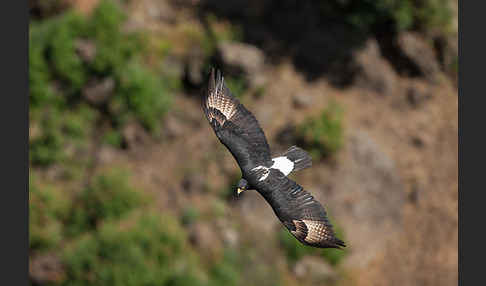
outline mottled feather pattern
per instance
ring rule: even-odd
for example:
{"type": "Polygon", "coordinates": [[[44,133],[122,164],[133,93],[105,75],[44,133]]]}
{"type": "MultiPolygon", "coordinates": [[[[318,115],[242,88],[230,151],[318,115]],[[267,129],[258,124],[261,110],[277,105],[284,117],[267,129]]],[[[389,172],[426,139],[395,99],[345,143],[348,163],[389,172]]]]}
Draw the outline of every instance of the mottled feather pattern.
{"type": "Polygon", "coordinates": [[[219,140],[224,144],[236,159],[243,173],[249,170],[253,166],[268,164],[271,160],[270,150],[263,131],[254,116],[232,95],[219,71],[212,69],[210,75],[208,85],[202,97],[202,105],[205,115],[219,140]]]}
{"type": "Polygon", "coordinates": [[[214,90],[208,90],[209,95],[206,99],[205,103],[206,107],[209,111],[208,118],[210,122],[214,119],[218,120],[219,124],[223,125],[226,120],[230,120],[234,115],[237,111],[237,107],[239,103],[237,99],[231,97],[225,96],[225,93],[228,93],[227,88],[224,84],[224,78],[221,78],[221,82],[218,82],[214,90]],[[215,110],[218,110],[223,116],[215,116],[215,110]]]}
{"type": "Polygon", "coordinates": [[[323,241],[334,241],[334,233],[330,225],[327,221],[319,221],[305,220],[301,220],[306,226],[308,230],[307,232],[307,236],[305,237],[305,241],[311,244],[317,244],[323,241]]]}

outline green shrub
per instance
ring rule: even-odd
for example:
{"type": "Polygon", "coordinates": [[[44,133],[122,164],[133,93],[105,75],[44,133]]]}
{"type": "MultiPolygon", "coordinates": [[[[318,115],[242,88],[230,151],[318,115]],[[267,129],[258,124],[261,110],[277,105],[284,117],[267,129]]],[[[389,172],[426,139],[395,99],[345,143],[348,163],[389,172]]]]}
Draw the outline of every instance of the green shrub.
{"type": "Polygon", "coordinates": [[[32,112],[32,108],[37,108],[46,104],[49,104],[56,100],[53,92],[49,84],[50,76],[47,63],[45,59],[43,47],[36,45],[29,45],[29,104],[32,112]]]}
{"type": "Polygon", "coordinates": [[[316,158],[323,158],[334,154],[341,148],[343,143],[342,108],[333,102],[324,110],[323,110],[319,116],[314,118],[309,118],[302,123],[297,129],[297,134],[301,141],[302,140],[304,145],[308,147],[312,156],[316,158]]]}
{"type": "Polygon", "coordinates": [[[161,118],[168,112],[171,102],[171,98],[166,84],[165,86],[163,80],[157,77],[137,63],[131,63],[125,67],[124,71],[120,75],[120,82],[118,90],[118,94],[121,102],[126,108],[122,107],[121,110],[127,110],[133,113],[136,118],[149,130],[153,132],[157,132],[161,118]]]}
{"type": "Polygon", "coordinates": [[[195,273],[196,265],[190,250],[187,246],[185,234],[178,224],[175,218],[150,212],[142,214],[135,213],[123,220],[104,223],[97,232],[83,236],[64,251],[64,262],[66,270],[66,278],[63,285],[118,285],[122,286],[139,285],[197,285],[201,284],[195,273]]]}
{"type": "Polygon", "coordinates": [[[238,256],[236,252],[229,249],[226,249],[224,253],[223,259],[219,262],[213,265],[210,270],[210,285],[226,285],[230,286],[234,285],[238,285],[241,278],[241,270],[238,268],[242,267],[239,260],[238,256]]]}
{"type": "Polygon", "coordinates": [[[115,169],[95,177],[92,183],[82,191],[77,200],[77,202],[71,212],[68,229],[68,234],[71,236],[79,235],[80,233],[92,230],[103,221],[117,219],[121,218],[128,213],[137,208],[145,205],[146,200],[141,193],[132,188],[129,183],[128,172],[115,169]]]}
{"type": "Polygon", "coordinates": [[[416,20],[416,24],[418,28],[426,31],[438,31],[446,35],[451,32],[452,24],[452,15],[451,4],[452,0],[429,0],[425,1],[416,1],[416,7],[414,11],[414,16],[416,20]]]}
{"type": "Polygon", "coordinates": [[[29,247],[31,250],[40,251],[51,249],[57,247],[60,242],[63,238],[63,221],[67,216],[70,206],[70,199],[64,195],[62,191],[51,186],[40,186],[31,171],[29,178],[29,247]]]}
{"type": "Polygon", "coordinates": [[[97,111],[90,108],[83,104],[77,106],[73,106],[71,111],[65,111],[55,106],[46,106],[42,109],[43,113],[38,112],[37,119],[39,124],[40,134],[35,138],[29,138],[29,152],[30,162],[35,165],[42,166],[46,166],[54,163],[63,162],[71,158],[75,153],[67,154],[65,146],[69,144],[73,145],[75,149],[80,150],[86,147],[84,143],[92,131],[94,122],[98,115],[97,111]]]}
{"type": "Polygon", "coordinates": [[[451,24],[451,19],[450,0],[426,0],[422,1],[406,0],[353,0],[349,1],[331,1],[321,2],[321,13],[327,16],[342,15],[342,19],[348,23],[357,30],[367,33],[379,31],[391,27],[393,31],[398,32],[405,30],[416,29],[420,29],[427,32],[439,28],[442,30],[451,24]]]}
{"type": "Polygon", "coordinates": [[[66,93],[70,96],[79,92],[86,81],[87,75],[87,71],[80,57],[76,52],[75,42],[76,38],[80,36],[81,30],[84,24],[83,19],[73,13],[68,13],[59,20],[57,25],[52,26],[52,31],[50,31],[48,48],[49,60],[53,67],[52,74],[54,78],[60,80],[64,83],[63,87],[66,89],[66,93]]]}
{"type": "Polygon", "coordinates": [[[96,44],[96,55],[91,67],[93,70],[102,75],[110,75],[122,72],[126,65],[134,57],[140,54],[144,50],[145,46],[139,34],[135,33],[124,33],[120,30],[126,19],[126,16],[119,6],[110,1],[103,0],[93,13],[91,20],[87,25],[87,35],[89,39],[93,39],[96,44]]]}
{"type": "Polygon", "coordinates": [[[39,136],[30,140],[29,153],[29,157],[31,162],[36,165],[48,165],[60,161],[64,158],[63,146],[65,142],[65,139],[62,133],[62,127],[63,123],[61,114],[56,108],[52,107],[47,109],[40,120],[39,128],[41,132],[39,136]]]}
{"type": "Polygon", "coordinates": [[[181,221],[183,225],[188,225],[193,223],[199,219],[200,217],[200,213],[198,209],[193,207],[187,207],[183,212],[182,214],[181,221]]]}
{"type": "Polygon", "coordinates": [[[103,142],[117,148],[119,148],[122,146],[123,142],[123,138],[120,132],[116,130],[111,130],[107,132],[106,132],[103,137],[103,142]]]}
{"type": "Polygon", "coordinates": [[[411,28],[413,21],[412,5],[410,1],[382,0],[375,1],[371,0],[367,0],[363,1],[350,1],[345,4],[344,3],[345,19],[357,29],[365,32],[369,32],[378,27],[385,24],[392,25],[393,28],[398,31],[411,28]]]}

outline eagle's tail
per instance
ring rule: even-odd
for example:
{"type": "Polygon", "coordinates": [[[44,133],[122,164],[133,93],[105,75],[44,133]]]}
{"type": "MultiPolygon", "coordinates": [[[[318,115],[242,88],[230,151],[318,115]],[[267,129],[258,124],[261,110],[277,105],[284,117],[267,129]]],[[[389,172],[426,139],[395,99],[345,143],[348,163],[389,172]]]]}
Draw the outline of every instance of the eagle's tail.
{"type": "Polygon", "coordinates": [[[285,152],[281,155],[286,157],[294,163],[294,166],[292,171],[298,171],[312,166],[312,159],[308,153],[304,150],[296,146],[292,146],[285,152]]]}

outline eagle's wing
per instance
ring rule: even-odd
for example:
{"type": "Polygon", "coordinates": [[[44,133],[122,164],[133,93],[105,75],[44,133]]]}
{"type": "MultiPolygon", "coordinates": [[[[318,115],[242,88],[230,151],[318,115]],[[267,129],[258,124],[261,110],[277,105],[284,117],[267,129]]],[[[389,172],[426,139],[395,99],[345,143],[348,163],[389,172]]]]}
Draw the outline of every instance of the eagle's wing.
{"type": "Polygon", "coordinates": [[[211,68],[211,71],[208,85],[202,97],[202,107],[205,115],[220,141],[226,146],[235,158],[242,170],[248,170],[252,166],[268,164],[271,160],[270,148],[263,132],[254,116],[232,95],[219,71],[215,74],[215,70],[211,68]]]}
{"type": "Polygon", "coordinates": [[[278,170],[274,169],[269,169],[269,175],[263,180],[257,183],[257,189],[271,206],[278,218],[299,241],[307,245],[324,248],[339,248],[345,246],[344,242],[336,237],[332,226],[327,217],[326,211],[323,207],[313,196],[294,181],[290,179],[278,170]]]}

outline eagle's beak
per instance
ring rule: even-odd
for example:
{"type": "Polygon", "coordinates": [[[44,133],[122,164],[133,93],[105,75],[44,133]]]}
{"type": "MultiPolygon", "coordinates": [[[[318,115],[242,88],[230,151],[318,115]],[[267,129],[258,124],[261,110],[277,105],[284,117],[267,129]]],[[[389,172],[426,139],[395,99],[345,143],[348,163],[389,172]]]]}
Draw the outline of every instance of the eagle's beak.
{"type": "Polygon", "coordinates": [[[238,188],[237,191],[237,195],[241,195],[239,194],[242,193],[244,190],[240,188],[238,188]]]}

